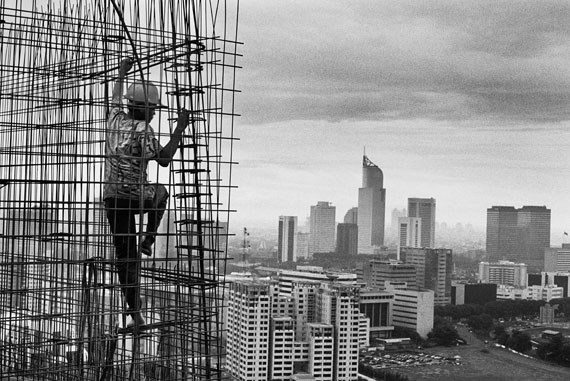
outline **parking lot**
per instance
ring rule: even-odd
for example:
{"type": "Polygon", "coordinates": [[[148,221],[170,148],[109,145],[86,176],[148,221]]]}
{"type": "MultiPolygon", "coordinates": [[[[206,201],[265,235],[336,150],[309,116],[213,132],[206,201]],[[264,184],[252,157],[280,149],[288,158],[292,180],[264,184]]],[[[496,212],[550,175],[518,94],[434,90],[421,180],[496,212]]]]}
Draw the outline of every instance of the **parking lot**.
{"type": "Polygon", "coordinates": [[[361,363],[380,369],[400,368],[405,367],[429,365],[461,365],[461,358],[458,356],[449,358],[437,355],[420,352],[407,352],[385,353],[378,351],[380,352],[365,353],[361,354],[361,363]]]}

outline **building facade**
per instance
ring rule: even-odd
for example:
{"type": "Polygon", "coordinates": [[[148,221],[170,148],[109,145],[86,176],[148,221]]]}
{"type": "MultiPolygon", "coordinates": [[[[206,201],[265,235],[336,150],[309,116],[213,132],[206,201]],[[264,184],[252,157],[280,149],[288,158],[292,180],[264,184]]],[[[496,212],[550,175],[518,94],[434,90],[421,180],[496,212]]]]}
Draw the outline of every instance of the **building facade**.
{"type": "Polygon", "coordinates": [[[386,190],[383,186],[383,172],[378,166],[370,161],[367,156],[363,156],[363,175],[362,186],[359,190],[358,197],[358,254],[373,254],[376,249],[378,249],[384,245],[385,215],[386,199],[386,190]]]}
{"type": "Polygon", "coordinates": [[[408,217],[412,217],[421,218],[421,241],[420,245],[415,247],[435,248],[436,201],[434,198],[408,198],[408,217]]]}
{"type": "Polygon", "coordinates": [[[397,258],[400,259],[400,251],[401,247],[413,247],[417,248],[421,247],[422,241],[422,219],[418,217],[402,217],[398,219],[398,235],[397,258]]]}
{"type": "Polygon", "coordinates": [[[318,201],[317,205],[311,206],[310,211],[310,228],[309,251],[310,258],[315,253],[330,253],[335,251],[335,240],[336,220],[335,222],[336,208],[329,202],[318,201]]]}
{"type": "Polygon", "coordinates": [[[386,291],[371,289],[362,289],[360,295],[360,300],[359,302],[360,312],[369,319],[369,339],[373,340],[381,338],[390,338],[394,327],[392,322],[394,298],[394,294],[386,291]]]}
{"type": "Polygon", "coordinates": [[[351,255],[356,255],[358,252],[358,225],[353,223],[339,223],[337,226],[337,232],[336,253],[340,254],[351,255]]]}
{"type": "Polygon", "coordinates": [[[416,290],[389,286],[386,290],[394,294],[393,315],[393,322],[394,326],[413,329],[422,337],[426,338],[428,333],[433,329],[434,309],[434,292],[431,290],[416,290]]]}
{"type": "Polygon", "coordinates": [[[480,262],[479,267],[479,272],[478,276],[480,281],[483,283],[491,283],[505,285],[509,285],[517,287],[527,287],[527,266],[523,263],[516,263],[502,260],[495,263],[484,262],[480,262]]]}
{"type": "Polygon", "coordinates": [[[489,302],[493,302],[497,300],[497,284],[487,283],[476,283],[470,284],[461,283],[452,285],[452,305],[475,304],[483,305],[489,302]]]}
{"type": "Polygon", "coordinates": [[[297,220],[298,220],[296,216],[279,216],[278,233],[278,259],[280,263],[289,262],[297,262],[297,220]]]}
{"type": "Polygon", "coordinates": [[[445,305],[451,303],[451,276],[453,271],[452,254],[452,249],[412,248],[401,248],[401,258],[406,264],[410,264],[416,266],[417,282],[417,286],[422,289],[434,290],[434,301],[436,305],[445,305]]]}
{"type": "Polygon", "coordinates": [[[362,335],[359,328],[368,320],[359,313],[360,286],[341,284],[330,280],[326,282],[294,282],[293,289],[289,295],[280,294],[273,281],[237,280],[230,285],[227,320],[228,334],[227,361],[228,370],[233,377],[242,381],[263,380],[287,381],[295,378],[296,368],[301,374],[309,373],[312,379],[324,381],[343,380],[357,381],[359,341],[362,335]]]}
{"type": "Polygon", "coordinates": [[[559,248],[549,248],[545,249],[544,258],[544,272],[570,272],[570,243],[565,243],[559,248]]]}
{"type": "Polygon", "coordinates": [[[490,262],[496,262],[500,260],[507,260],[525,263],[530,271],[544,271],[544,250],[550,248],[550,227],[551,211],[544,206],[524,206],[518,209],[511,206],[493,206],[487,210],[487,229],[486,248],[487,256],[490,262]]]}
{"type": "Polygon", "coordinates": [[[363,265],[362,280],[368,287],[383,290],[386,288],[386,282],[390,282],[392,284],[405,284],[408,288],[413,288],[417,287],[417,273],[415,265],[392,260],[371,260],[363,265]]]}

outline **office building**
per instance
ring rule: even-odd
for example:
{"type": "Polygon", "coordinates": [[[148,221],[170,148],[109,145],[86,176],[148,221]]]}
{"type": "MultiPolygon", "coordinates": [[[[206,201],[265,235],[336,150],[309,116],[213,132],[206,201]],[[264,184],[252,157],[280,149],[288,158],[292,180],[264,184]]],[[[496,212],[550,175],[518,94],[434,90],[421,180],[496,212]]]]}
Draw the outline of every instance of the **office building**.
{"type": "Polygon", "coordinates": [[[336,222],[335,220],[336,208],[329,202],[318,201],[317,205],[311,206],[310,211],[310,229],[309,252],[310,258],[315,253],[331,253],[335,251],[335,238],[336,222]]]}
{"type": "Polygon", "coordinates": [[[336,253],[340,254],[349,255],[356,255],[358,247],[358,225],[353,223],[339,223],[337,226],[337,234],[336,253]]]}
{"type": "Polygon", "coordinates": [[[416,266],[414,265],[392,260],[371,260],[363,265],[362,280],[368,287],[384,290],[386,286],[386,282],[390,282],[392,284],[404,284],[410,288],[417,288],[417,275],[416,266]]]}
{"type": "Polygon", "coordinates": [[[303,259],[307,260],[312,258],[309,255],[309,245],[310,233],[304,233],[298,232],[297,235],[297,247],[296,256],[298,260],[302,260],[303,259]]]}
{"type": "Polygon", "coordinates": [[[361,290],[359,304],[360,312],[369,319],[369,340],[373,340],[381,338],[390,338],[394,327],[392,322],[394,298],[394,294],[390,292],[380,290],[376,290],[371,288],[361,290]]]}
{"type": "Polygon", "coordinates": [[[278,233],[278,259],[280,263],[289,262],[297,262],[297,216],[279,216],[278,233]]]}
{"type": "Polygon", "coordinates": [[[434,309],[434,291],[430,290],[416,290],[397,287],[388,284],[387,291],[394,294],[393,313],[393,325],[397,327],[409,328],[417,331],[421,337],[426,338],[428,333],[433,329],[434,309]]]}
{"type": "Polygon", "coordinates": [[[494,302],[497,298],[497,284],[487,283],[477,283],[471,284],[459,283],[452,286],[452,305],[475,304],[484,305],[489,302],[494,302]]]}
{"type": "Polygon", "coordinates": [[[493,206],[487,210],[487,229],[486,250],[489,262],[496,262],[503,259],[527,264],[530,272],[543,271],[545,250],[550,248],[550,223],[551,211],[543,206],[527,206],[517,209],[511,206],[493,206]]]}
{"type": "Polygon", "coordinates": [[[495,263],[484,262],[480,262],[478,278],[482,283],[491,283],[503,285],[509,285],[517,287],[527,287],[527,266],[523,263],[516,263],[502,260],[495,263]]]}
{"type": "Polygon", "coordinates": [[[445,305],[451,303],[451,277],[453,269],[452,258],[452,250],[448,249],[416,248],[407,248],[401,248],[401,257],[404,262],[416,266],[417,282],[417,288],[434,290],[434,301],[436,305],[445,305]]]}
{"type": "Polygon", "coordinates": [[[570,272],[570,243],[565,243],[559,248],[546,248],[544,255],[544,272],[570,272]]]}
{"type": "Polygon", "coordinates": [[[419,247],[431,248],[435,248],[435,244],[436,206],[436,200],[433,198],[408,198],[408,217],[414,217],[421,218],[421,239],[419,247]]]}
{"type": "Polygon", "coordinates": [[[562,297],[567,298],[570,294],[570,273],[566,272],[542,272],[539,274],[528,274],[528,286],[540,286],[544,287],[549,286],[554,286],[561,287],[563,291],[562,297]]]}
{"type": "Polygon", "coordinates": [[[343,222],[345,223],[354,224],[358,224],[358,207],[353,207],[346,212],[343,222]]]}
{"type": "Polygon", "coordinates": [[[422,219],[418,217],[402,217],[398,219],[398,239],[397,254],[397,258],[400,259],[400,251],[401,247],[413,247],[417,248],[421,247],[422,239],[421,240],[422,219]]]}
{"type": "Polygon", "coordinates": [[[354,285],[357,281],[357,276],[356,274],[331,271],[325,271],[322,267],[316,266],[296,266],[297,270],[276,269],[270,268],[260,268],[271,274],[277,275],[279,284],[279,293],[286,295],[291,295],[294,282],[308,281],[319,282],[319,283],[326,282],[333,280],[338,283],[348,285],[354,285]]]}
{"type": "Polygon", "coordinates": [[[358,254],[372,254],[384,244],[385,213],[386,199],[386,190],[383,186],[383,173],[381,169],[369,160],[367,156],[363,156],[363,175],[362,186],[359,190],[358,197],[358,254]]]}

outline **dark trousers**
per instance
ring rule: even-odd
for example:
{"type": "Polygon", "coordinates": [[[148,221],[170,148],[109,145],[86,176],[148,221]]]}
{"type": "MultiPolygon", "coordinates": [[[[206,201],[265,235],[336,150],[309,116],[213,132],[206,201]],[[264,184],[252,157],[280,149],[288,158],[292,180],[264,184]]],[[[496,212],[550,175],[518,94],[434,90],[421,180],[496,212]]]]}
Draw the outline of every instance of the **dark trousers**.
{"type": "Polygon", "coordinates": [[[115,264],[122,291],[127,303],[129,312],[139,311],[141,307],[140,288],[140,252],[137,247],[137,224],[135,220],[135,214],[148,214],[148,219],[145,239],[154,243],[156,233],[166,209],[168,197],[168,193],[163,185],[157,184],[155,196],[152,200],[145,200],[142,206],[138,200],[114,198],[104,199],[106,211],[116,250],[115,257],[115,264]]]}

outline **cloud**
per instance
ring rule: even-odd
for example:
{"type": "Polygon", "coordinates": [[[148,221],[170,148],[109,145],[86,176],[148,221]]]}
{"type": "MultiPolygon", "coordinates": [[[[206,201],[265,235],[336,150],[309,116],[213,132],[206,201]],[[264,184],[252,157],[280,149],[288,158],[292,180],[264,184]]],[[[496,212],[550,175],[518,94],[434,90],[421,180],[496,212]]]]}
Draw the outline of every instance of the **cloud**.
{"type": "Polygon", "coordinates": [[[243,2],[240,16],[240,38],[246,43],[242,51],[244,68],[238,75],[238,85],[244,90],[238,99],[237,108],[246,123],[260,123],[300,119],[337,121],[354,120],[391,120],[425,118],[437,120],[494,120],[509,123],[541,123],[567,120],[570,116],[569,72],[567,63],[570,56],[570,27],[563,16],[570,11],[570,3],[559,1],[429,1],[381,1],[347,2],[329,1],[243,2]]]}

